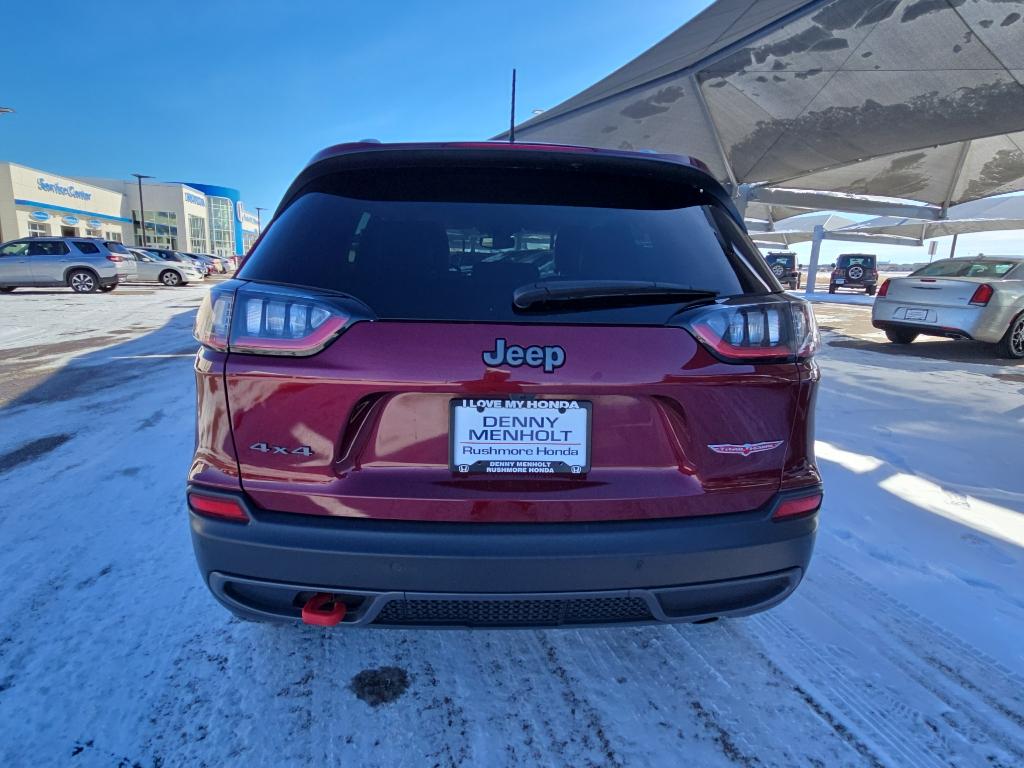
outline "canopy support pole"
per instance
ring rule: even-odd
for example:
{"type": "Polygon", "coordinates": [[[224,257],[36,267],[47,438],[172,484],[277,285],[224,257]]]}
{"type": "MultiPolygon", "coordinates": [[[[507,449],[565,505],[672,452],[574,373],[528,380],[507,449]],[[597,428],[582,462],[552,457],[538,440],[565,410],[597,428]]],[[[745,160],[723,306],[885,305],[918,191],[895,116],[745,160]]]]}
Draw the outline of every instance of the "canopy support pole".
{"type": "Polygon", "coordinates": [[[745,212],[747,200],[745,196],[741,196],[739,187],[717,127],[714,121],[695,74],[690,74],[689,79],[695,93],[705,121],[711,131],[721,161],[725,169],[730,186],[729,192],[734,197],[740,214],[745,217],[745,212]]]}
{"type": "Polygon", "coordinates": [[[940,218],[941,209],[939,206],[907,201],[880,199],[863,196],[807,190],[790,189],[749,184],[743,184],[741,190],[746,196],[747,200],[776,205],[783,205],[822,211],[837,211],[880,216],[891,216],[933,221],[940,218]]]}
{"type": "Polygon", "coordinates": [[[971,140],[967,140],[962,145],[943,204],[941,210],[940,218],[945,219],[961,175],[971,144],[971,140]]]}
{"type": "Polygon", "coordinates": [[[812,245],[808,267],[808,274],[805,289],[805,295],[814,295],[816,288],[816,283],[821,244],[825,237],[825,228],[821,225],[815,225],[813,233],[812,245]]]}

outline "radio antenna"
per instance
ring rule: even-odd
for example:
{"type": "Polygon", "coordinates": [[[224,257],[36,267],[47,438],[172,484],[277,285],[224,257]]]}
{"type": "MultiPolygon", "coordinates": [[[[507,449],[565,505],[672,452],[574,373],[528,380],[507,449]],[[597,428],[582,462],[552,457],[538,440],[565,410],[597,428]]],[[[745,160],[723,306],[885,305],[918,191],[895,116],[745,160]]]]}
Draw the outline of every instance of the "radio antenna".
{"type": "Polygon", "coordinates": [[[515,122],[516,100],[516,69],[513,67],[512,74],[511,109],[509,139],[509,143],[515,143],[515,122]]]}

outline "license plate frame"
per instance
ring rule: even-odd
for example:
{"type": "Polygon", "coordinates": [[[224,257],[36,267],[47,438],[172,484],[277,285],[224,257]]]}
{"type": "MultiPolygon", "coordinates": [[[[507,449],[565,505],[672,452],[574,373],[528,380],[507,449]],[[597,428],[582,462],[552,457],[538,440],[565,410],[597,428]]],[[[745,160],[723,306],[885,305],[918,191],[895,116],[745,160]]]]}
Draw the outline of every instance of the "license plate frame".
{"type": "Polygon", "coordinates": [[[582,477],[590,472],[592,455],[593,401],[574,398],[515,396],[453,398],[449,402],[449,470],[457,476],[497,475],[582,477]],[[473,437],[506,437],[505,430],[543,432],[552,432],[552,439],[568,429],[562,440],[550,439],[541,441],[517,440],[469,440],[473,437]],[[499,418],[503,416],[531,419],[526,422],[505,422],[509,426],[487,425],[482,418],[489,415],[499,418]],[[466,452],[472,442],[474,451],[492,451],[472,456],[466,452]],[[481,430],[488,432],[495,429],[503,434],[481,434],[481,430]],[[469,431],[475,423],[476,435],[469,431]],[[559,420],[551,424],[551,417],[559,420]]]}
{"type": "Polygon", "coordinates": [[[920,308],[907,308],[905,312],[905,320],[910,321],[927,321],[928,317],[928,310],[920,308]]]}

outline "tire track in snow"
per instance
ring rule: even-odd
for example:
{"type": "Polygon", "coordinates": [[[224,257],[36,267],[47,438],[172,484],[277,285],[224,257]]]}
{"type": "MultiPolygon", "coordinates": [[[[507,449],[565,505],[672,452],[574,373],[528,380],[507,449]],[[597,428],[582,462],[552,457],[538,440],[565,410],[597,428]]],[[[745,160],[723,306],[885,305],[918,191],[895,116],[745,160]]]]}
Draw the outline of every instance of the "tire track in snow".
{"type": "MultiPolygon", "coordinates": [[[[788,690],[794,695],[804,709],[828,728],[827,732],[832,734],[843,747],[851,753],[857,755],[873,768],[885,768],[885,764],[872,748],[841,722],[840,718],[809,694],[790,676],[771,659],[765,648],[773,650],[780,647],[774,643],[765,643],[755,638],[754,626],[748,618],[737,623],[727,620],[720,625],[722,631],[736,647],[730,649],[730,654],[744,659],[757,659],[757,663],[768,673],[772,682],[765,686],[788,690]]],[[[720,644],[709,645],[707,651],[684,638],[696,654],[702,658],[709,669],[713,669],[720,662],[716,657],[720,644]]],[[[802,762],[833,765],[837,755],[826,755],[825,759],[805,754],[799,756],[802,762]]],[[[787,761],[781,765],[790,765],[793,761],[787,761]]],[[[757,750],[757,743],[751,747],[757,750]]]]}
{"type": "MultiPolygon", "coordinates": [[[[824,556],[820,560],[842,575],[844,582],[841,590],[825,588],[818,579],[808,580],[801,588],[803,598],[810,599],[830,620],[861,639],[864,644],[876,649],[912,680],[950,710],[943,715],[943,721],[966,741],[975,745],[995,743],[1017,763],[1024,764],[1024,749],[1012,734],[1024,732],[1024,718],[1019,710],[1024,681],[978,649],[959,639],[872,585],[832,557],[824,556]],[[836,610],[836,597],[841,594],[853,606],[872,605],[872,620],[881,632],[850,619],[856,612],[836,610]],[[999,718],[1009,722],[1010,727],[1002,730],[993,727],[999,718]],[[976,710],[980,701],[991,711],[983,715],[976,710]],[[944,676],[948,683],[944,685],[928,667],[944,676]]],[[[934,731],[934,725],[923,713],[916,713],[934,731]]],[[[954,746],[945,741],[946,749],[954,746]]]]}
{"type": "Polygon", "coordinates": [[[832,653],[812,642],[800,631],[771,612],[752,618],[753,622],[774,637],[764,638],[768,647],[785,647],[789,656],[795,648],[804,673],[810,682],[809,686],[797,686],[797,692],[805,697],[810,696],[817,704],[807,701],[808,705],[819,714],[818,707],[834,713],[825,719],[835,730],[836,712],[855,727],[850,730],[867,746],[876,745],[892,760],[871,759],[873,765],[895,764],[909,768],[946,768],[957,765],[946,759],[943,744],[935,745],[919,738],[907,739],[908,733],[918,736],[925,735],[921,727],[924,717],[885,692],[876,690],[875,698],[869,698],[863,693],[865,686],[862,676],[839,663],[832,653]]]}

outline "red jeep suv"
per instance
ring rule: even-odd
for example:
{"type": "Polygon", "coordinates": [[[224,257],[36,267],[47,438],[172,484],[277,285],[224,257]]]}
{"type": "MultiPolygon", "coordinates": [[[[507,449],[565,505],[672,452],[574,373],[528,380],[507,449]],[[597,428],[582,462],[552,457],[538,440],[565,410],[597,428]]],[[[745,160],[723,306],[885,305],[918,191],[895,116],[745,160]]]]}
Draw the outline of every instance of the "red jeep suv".
{"type": "Polygon", "coordinates": [[[726,192],[697,162],[681,157],[562,146],[491,143],[393,145],[362,142],[325,149],[300,173],[235,278],[212,288],[196,317],[197,443],[187,491],[193,541],[201,574],[218,601],[241,618],[366,626],[540,626],[692,621],[753,613],[779,603],[798,586],[811,556],[822,492],[812,446],[818,336],[810,305],[786,295],[750,241],[726,192]]]}

